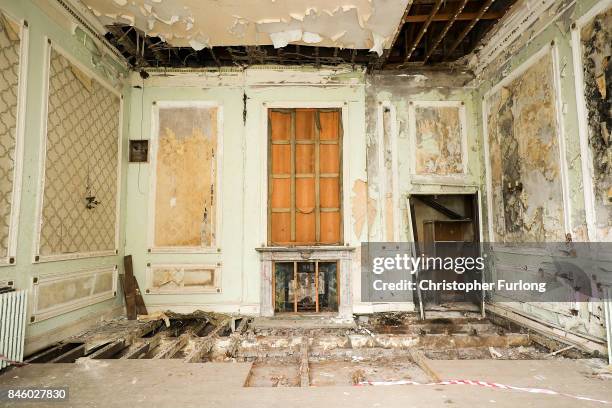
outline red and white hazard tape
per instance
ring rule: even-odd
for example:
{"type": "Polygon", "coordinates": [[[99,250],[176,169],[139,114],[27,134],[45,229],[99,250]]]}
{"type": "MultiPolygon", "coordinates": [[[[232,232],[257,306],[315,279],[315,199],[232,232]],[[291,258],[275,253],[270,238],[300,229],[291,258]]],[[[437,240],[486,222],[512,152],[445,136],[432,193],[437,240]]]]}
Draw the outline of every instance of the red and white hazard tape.
{"type": "Polygon", "coordinates": [[[554,395],[559,395],[580,400],[596,402],[604,404],[612,404],[612,402],[590,398],[584,396],[580,396],[562,393],[547,389],[519,387],[497,383],[474,380],[446,380],[438,382],[426,383],[420,383],[408,380],[400,380],[396,381],[363,381],[355,385],[387,386],[385,385],[423,385],[428,386],[451,385],[467,385],[480,386],[490,388],[505,389],[530,393],[554,395]]]}

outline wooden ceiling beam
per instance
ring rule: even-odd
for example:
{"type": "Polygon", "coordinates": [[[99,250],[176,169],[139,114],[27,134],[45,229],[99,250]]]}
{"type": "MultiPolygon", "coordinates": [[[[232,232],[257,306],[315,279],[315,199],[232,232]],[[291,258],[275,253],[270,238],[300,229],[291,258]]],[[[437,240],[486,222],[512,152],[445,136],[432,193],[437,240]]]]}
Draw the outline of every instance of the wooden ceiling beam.
{"type": "Polygon", "coordinates": [[[465,7],[468,1],[469,0],[462,0],[452,17],[448,20],[443,29],[435,40],[433,44],[427,53],[423,61],[425,65],[435,50],[447,34],[449,30],[465,7]]]}
{"type": "Polygon", "coordinates": [[[433,7],[427,19],[423,24],[417,36],[413,41],[404,59],[404,62],[407,62],[425,34],[429,26],[435,17],[440,8],[442,4],[442,0],[437,0],[433,7]]]}
{"type": "Polygon", "coordinates": [[[473,18],[470,22],[459,35],[455,40],[446,54],[446,58],[453,53],[457,47],[478,22],[478,21],[482,20],[485,15],[488,14],[487,11],[493,2],[495,0],[486,0],[482,5],[480,9],[473,18]]]}
{"type": "MultiPolygon", "coordinates": [[[[479,17],[480,11],[478,12],[468,12],[459,14],[455,19],[457,21],[470,21],[475,19],[478,17],[478,20],[497,20],[501,18],[504,14],[504,12],[499,12],[495,11],[484,13],[479,17]]],[[[409,23],[419,23],[424,22],[428,20],[430,15],[410,15],[405,17],[404,22],[409,23]]],[[[437,22],[450,20],[454,15],[447,13],[440,13],[435,16],[432,21],[437,22]]],[[[487,3],[491,3],[488,0],[487,3]]]]}

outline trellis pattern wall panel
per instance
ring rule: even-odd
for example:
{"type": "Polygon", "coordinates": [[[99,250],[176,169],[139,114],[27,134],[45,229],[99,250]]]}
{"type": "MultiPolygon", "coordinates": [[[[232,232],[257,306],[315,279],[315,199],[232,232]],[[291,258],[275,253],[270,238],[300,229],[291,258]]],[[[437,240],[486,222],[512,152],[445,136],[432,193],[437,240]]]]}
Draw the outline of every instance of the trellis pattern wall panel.
{"type": "Polygon", "coordinates": [[[20,54],[21,40],[20,27],[0,11],[0,260],[9,257],[10,233],[14,203],[14,190],[16,179],[16,158],[18,113],[19,101],[20,54]]]}
{"type": "Polygon", "coordinates": [[[170,249],[184,248],[201,249],[215,247],[217,240],[217,168],[218,122],[219,108],[215,106],[185,106],[168,105],[158,107],[158,137],[155,147],[155,182],[154,247],[170,249]]]}
{"type": "Polygon", "coordinates": [[[565,239],[563,187],[560,163],[559,131],[557,127],[555,89],[552,52],[547,52],[536,60],[523,72],[497,88],[487,99],[487,124],[492,203],[492,225],[495,242],[530,242],[561,241],[565,239]]]}
{"type": "Polygon", "coordinates": [[[39,250],[41,261],[44,256],[60,257],[77,254],[86,255],[116,251],[117,210],[118,142],[121,104],[120,97],[94,78],[89,76],[55,49],[51,47],[48,90],[48,109],[44,174],[44,191],[42,205],[39,250]]]}

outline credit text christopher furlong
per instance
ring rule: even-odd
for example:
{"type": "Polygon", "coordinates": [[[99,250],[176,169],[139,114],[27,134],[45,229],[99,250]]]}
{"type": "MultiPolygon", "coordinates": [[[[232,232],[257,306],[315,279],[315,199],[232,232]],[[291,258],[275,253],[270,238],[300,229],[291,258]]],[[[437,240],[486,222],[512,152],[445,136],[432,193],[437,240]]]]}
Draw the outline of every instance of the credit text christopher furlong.
{"type": "MultiPolygon", "coordinates": [[[[465,282],[444,280],[440,281],[434,281],[426,279],[420,280],[418,283],[407,279],[403,279],[393,282],[387,282],[381,279],[375,279],[372,283],[375,291],[413,291],[418,289],[422,291],[462,291],[466,292],[495,290],[502,291],[536,291],[543,294],[546,290],[546,282],[533,282],[497,280],[496,282],[486,282],[475,280],[465,282]]],[[[453,271],[458,275],[471,271],[483,272],[485,265],[483,257],[431,257],[422,255],[415,257],[405,254],[396,254],[395,256],[385,257],[376,257],[372,259],[372,274],[380,275],[387,271],[407,271],[414,275],[417,271],[434,270],[440,270],[453,271]]]]}

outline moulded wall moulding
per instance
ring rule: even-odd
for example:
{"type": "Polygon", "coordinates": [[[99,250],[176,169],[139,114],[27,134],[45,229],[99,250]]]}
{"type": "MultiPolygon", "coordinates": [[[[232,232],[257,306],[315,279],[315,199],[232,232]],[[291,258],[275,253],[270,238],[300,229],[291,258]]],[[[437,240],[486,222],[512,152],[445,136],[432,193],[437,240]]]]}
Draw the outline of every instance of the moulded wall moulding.
{"type": "Polygon", "coordinates": [[[59,325],[52,329],[33,336],[26,336],[24,356],[27,356],[45,348],[50,345],[66,339],[96,325],[100,321],[113,319],[125,314],[125,309],[123,305],[118,305],[103,312],[95,312],[71,321],[67,323],[59,325]]]}
{"type": "Polygon", "coordinates": [[[533,316],[527,316],[509,307],[501,306],[497,304],[489,303],[485,303],[486,312],[487,311],[513,321],[520,325],[540,333],[563,343],[571,344],[584,351],[591,353],[596,351],[602,354],[607,354],[607,348],[605,340],[597,341],[594,339],[583,336],[577,333],[567,331],[549,322],[544,321],[533,316]]]}
{"type": "Polygon", "coordinates": [[[543,15],[543,13],[556,3],[559,0],[526,0],[520,4],[516,6],[498,22],[498,28],[488,35],[481,41],[482,47],[475,58],[470,64],[475,73],[479,74],[498,56],[506,49],[543,15]]]}
{"type": "Polygon", "coordinates": [[[59,273],[33,277],[32,314],[30,322],[36,322],[47,319],[101,302],[115,297],[117,292],[117,278],[118,274],[117,267],[116,265],[89,270],[83,270],[70,273],[59,273]]]}
{"type": "Polygon", "coordinates": [[[391,303],[357,303],[353,305],[353,314],[370,314],[380,312],[411,312],[415,311],[415,307],[414,303],[398,302],[391,303]]]}
{"type": "Polygon", "coordinates": [[[212,312],[244,315],[249,316],[258,316],[260,313],[260,307],[259,303],[255,304],[247,303],[234,303],[230,302],[222,303],[188,303],[188,302],[176,304],[177,303],[151,303],[147,300],[147,309],[149,313],[152,313],[160,311],[172,310],[173,312],[187,314],[200,310],[212,312]]]}

